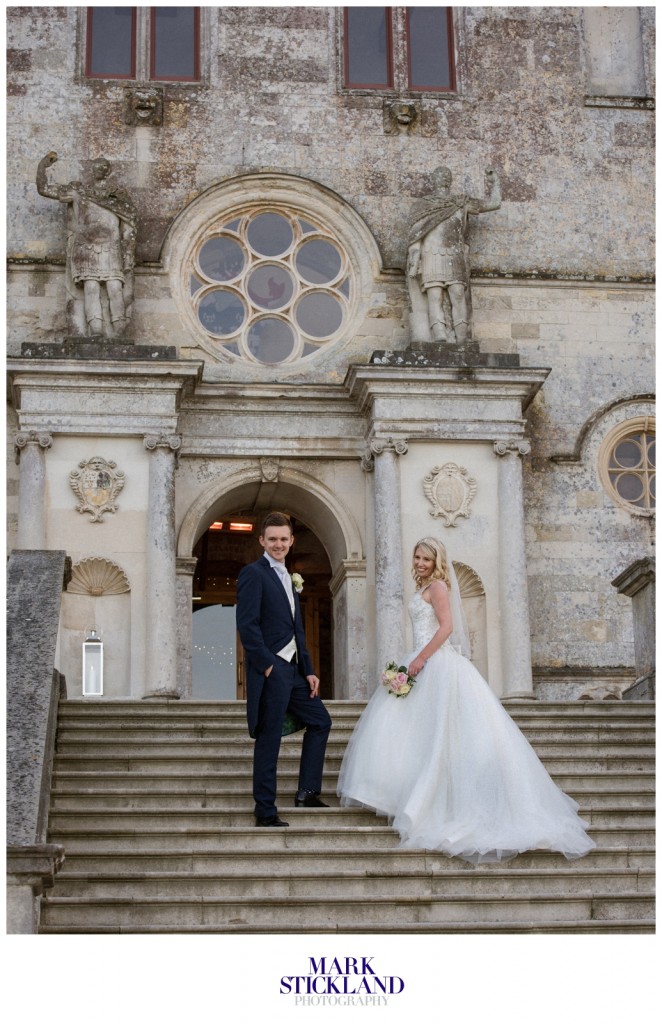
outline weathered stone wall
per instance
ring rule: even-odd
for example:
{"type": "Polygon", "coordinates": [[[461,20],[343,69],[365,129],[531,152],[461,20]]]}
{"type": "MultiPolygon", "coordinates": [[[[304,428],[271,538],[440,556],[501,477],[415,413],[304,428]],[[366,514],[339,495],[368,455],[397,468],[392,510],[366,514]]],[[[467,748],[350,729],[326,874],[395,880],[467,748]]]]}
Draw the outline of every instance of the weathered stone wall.
{"type": "MultiPolygon", "coordinates": [[[[12,256],[52,258],[63,255],[61,210],[37,196],[33,183],[37,160],[54,147],[60,155],[59,171],[69,180],[78,177],[81,165],[104,152],[113,162],[118,177],[135,195],[140,215],[138,260],[157,261],[168,226],[187,203],[224,177],[267,169],[313,178],[347,198],[366,221],[380,244],[386,266],[402,268],[407,222],[413,200],[427,192],[429,171],[443,161],[455,172],[456,185],[482,192],[482,169],[489,164],[502,170],[504,208],[474,225],[472,248],[476,272],[623,276],[637,278],[652,272],[653,244],[645,218],[653,183],[653,114],[648,110],[586,107],[587,73],[581,8],[461,8],[456,11],[459,89],[455,96],[422,95],[420,125],[409,135],[385,135],[381,95],[342,90],[339,79],[338,8],[205,8],[204,84],[167,84],[163,127],[130,127],[123,123],[124,83],[80,79],[80,8],[24,8],[9,8],[9,243],[12,256]]],[[[641,9],[649,79],[653,8],[641,9]]]]}

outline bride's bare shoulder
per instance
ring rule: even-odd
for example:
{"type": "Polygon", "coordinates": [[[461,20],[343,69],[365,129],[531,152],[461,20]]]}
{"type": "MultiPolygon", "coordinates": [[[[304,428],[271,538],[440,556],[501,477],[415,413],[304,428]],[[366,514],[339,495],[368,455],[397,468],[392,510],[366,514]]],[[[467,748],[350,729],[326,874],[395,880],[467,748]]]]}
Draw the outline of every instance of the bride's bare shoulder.
{"type": "Polygon", "coordinates": [[[439,579],[433,581],[421,590],[421,594],[423,598],[427,603],[431,603],[432,597],[448,592],[448,585],[443,581],[439,579]]]}

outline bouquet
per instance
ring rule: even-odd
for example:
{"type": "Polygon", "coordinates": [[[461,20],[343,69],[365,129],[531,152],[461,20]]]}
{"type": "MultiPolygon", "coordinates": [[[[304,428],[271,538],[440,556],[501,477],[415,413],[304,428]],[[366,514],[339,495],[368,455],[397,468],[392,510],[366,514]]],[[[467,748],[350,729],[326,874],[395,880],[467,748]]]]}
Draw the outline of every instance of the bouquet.
{"type": "Polygon", "coordinates": [[[389,693],[397,697],[406,697],[412,688],[415,679],[409,675],[405,666],[398,666],[395,662],[389,661],[381,677],[381,681],[386,687],[389,693]]]}

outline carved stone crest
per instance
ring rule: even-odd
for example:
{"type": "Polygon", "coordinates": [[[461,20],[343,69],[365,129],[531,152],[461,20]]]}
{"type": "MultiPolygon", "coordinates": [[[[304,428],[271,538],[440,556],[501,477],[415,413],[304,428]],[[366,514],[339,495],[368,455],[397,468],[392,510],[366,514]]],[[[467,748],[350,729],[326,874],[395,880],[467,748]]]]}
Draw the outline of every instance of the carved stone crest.
{"type": "Polygon", "coordinates": [[[108,512],[113,513],[117,510],[116,500],[125,483],[125,473],[116,469],[116,463],[97,456],[79,463],[79,469],[70,473],[70,484],[78,500],[77,511],[81,513],[90,512],[92,522],[101,522],[104,514],[108,512]]]}
{"type": "Polygon", "coordinates": [[[436,467],[424,477],[423,485],[424,493],[434,507],[428,513],[435,518],[442,517],[446,526],[451,527],[456,525],[456,520],[460,517],[470,518],[471,512],[470,506],[477,489],[476,480],[470,476],[466,468],[451,462],[436,467]]]}

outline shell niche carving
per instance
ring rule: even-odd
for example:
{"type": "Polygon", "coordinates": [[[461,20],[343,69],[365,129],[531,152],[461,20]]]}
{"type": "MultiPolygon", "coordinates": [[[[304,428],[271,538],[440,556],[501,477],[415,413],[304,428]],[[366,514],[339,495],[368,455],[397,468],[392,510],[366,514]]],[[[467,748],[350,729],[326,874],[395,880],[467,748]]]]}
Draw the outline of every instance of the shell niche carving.
{"type": "Polygon", "coordinates": [[[476,480],[468,474],[467,469],[449,461],[442,466],[437,466],[424,477],[423,484],[424,493],[433,506],[429,513],[433,518],[443,517],[445,526],[454,527],[459,517],[469,518],[471,514],[470,506],[477,489],[476,480]]]}
{"type": "Polygon", "coordinates": [[[97,557],[80,560],[73,568],[71,581],[67,588],[67,593],[82,594],[93,596],[108,596],[126,593],[130,591],[130,585],[127,577],[123,570],[116,564],[106,559],[97,557]]]}
{"type": "Polygon", "coordinates": [[[464,599],[483,596],[485,593],[484,587],[480,578],[476,572],[464,563],[457,562],[453,562],[453,566],[457,577],[461,598],[464,599]]]}

